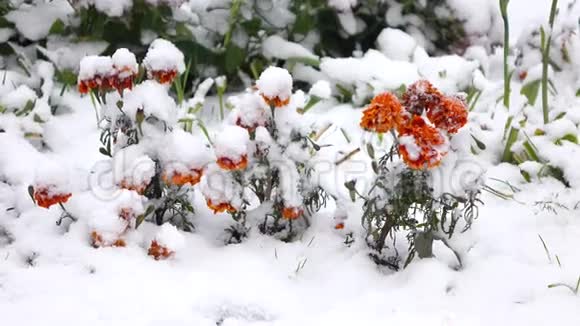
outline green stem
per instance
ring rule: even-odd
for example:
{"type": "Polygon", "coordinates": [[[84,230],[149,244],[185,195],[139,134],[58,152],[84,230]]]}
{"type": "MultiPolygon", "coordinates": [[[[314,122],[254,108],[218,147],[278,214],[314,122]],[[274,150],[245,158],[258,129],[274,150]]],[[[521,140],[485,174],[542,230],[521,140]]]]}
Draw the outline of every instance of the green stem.
{"type": "Polygon", "coordinates": [[[500,0],[500,6],[501,14],[504,24],[504,42],[503,57],[504,63],[503,67],[504,77],[504,92],[503,103],[505,107],[509,110],[510,104],[510,95],[511,91],[510,86],[511,78],[509,70],[508,60],[510,43],[509,42],[509,24],[507,8],[508,6],[509,0],[500,0]]]}
{"type": "Polygon", "coordinates": [[[542,27],[540,31],[541,32],[542,62],[542,100],[543,120],[544,124],[549,123],[549,115],[548,92],[548,70],[550,58],[550,53],[551,39],[552,29],[554,24],[557,7],[557,0],[553,0],[552,2],[549,19],[549,23],[550,29],[549,34],[546,38],[546,32],[542,27]]]}

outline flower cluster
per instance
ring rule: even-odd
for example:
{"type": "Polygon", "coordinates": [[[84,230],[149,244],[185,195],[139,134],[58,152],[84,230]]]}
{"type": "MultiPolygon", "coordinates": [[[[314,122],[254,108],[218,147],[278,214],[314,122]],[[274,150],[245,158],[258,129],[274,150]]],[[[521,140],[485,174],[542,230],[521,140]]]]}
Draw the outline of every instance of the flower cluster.
{"type": "Polygon", "coordinates": [[[448,135],[454,134],[467,123],[467,111],[466,104],[458,97],[444,95],[426,80],[422,80],[410,85],[402,97],[402,104],[394,94],[388,92],[377,95],[364,111],[360,124],[363,129],[380,133],[396,130],[398,134],[399,152],[405,163],[412,169],[419,169],[432,168],[440,164],[442,158],[446,155],[448,148],[448,135]]]}
{"type": "Polygon", "coordinates": [[[66,203],[72,195],[71,193],[65,193],[58,191],[51,186],[37,186],[34,190],[33,196],[35,201],[38,206],[49,209],[53,205],[66,203]]]}
{"type": "Polygon", "coordinates": [[[124,89],[132,89],[134,84],[135,79],[138,73],[138,66],[136,60],[135,55],[125,48],[121,48],[116,51],[112,57],[106,56],[89,56],[85,57],[81,60],[78,81],[78,89],[81,94],[85,94],[92,91],[105,93],[116,89],[121,95],[124,89]]]}

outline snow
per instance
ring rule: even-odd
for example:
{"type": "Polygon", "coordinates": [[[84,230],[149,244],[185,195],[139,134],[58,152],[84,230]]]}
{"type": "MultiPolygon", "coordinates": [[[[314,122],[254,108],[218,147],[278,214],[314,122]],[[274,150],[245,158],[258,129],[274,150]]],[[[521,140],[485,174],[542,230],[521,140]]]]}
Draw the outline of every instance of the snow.
{"type": "Polygon", "coordinates": [[[249,144],[249,137],[248,132],[246,129],[236,126],[226,126],[215,136],[214,143],[214,151],[217,158],[228,158],[236,162],[240,160],[243,155],[247,155],[249,144]]]}
{"type": "Polygon", "coordinates": [[[126,48],[121,48],[116,50],[112,57],[112,63],[114,68],[121,74],[118,76],[122,78],[131,75],[136,75],[138,72],[138,66],[135,55],[126,48]]]}
{"type": "Polygon", "coordinates": [[[165,86],[160,84],[153,80],[147,80],[136,86],[131,90],[126,92],[123,99],[123,111],[130,119],[135,119],[137,114],[138,110],[143,110],[145,117],[153,116],[160,120],[172,123],[176,118],[176,105],[174,100],[167,94],[167,90],[165,86]]]}
{"type": "Polygon", "coordinates": [[[333,8],[334,8],[339,11],[350,11],[351,8],[356,6],[358,0],[328,0],[328,5],[333,8]]]}
{"type": "Polygon", "coordinates": [[[328,99],[331,97],[332,91],[329,82],[324,80],[320,80],[316,82],[315,82],[310,89],[309,93],[311,96],[315,96],[321,99],[328,99]]]}
{"type": "Polygon", "coordinates": [[[293,84],[292,77],[286,69],[272,66],[265,69],[261,74],[259,78],[256,82],[256,86],[262,95],[268,98],[278,98],[282,100],[285,100],[289,98],[291,94],[293,84]]]}
{"type": "Polygon", "coordinates": [[[85,7],[94,6],[98,11],[103,13],[110,17],[120,17],[123,13],[127,11],[131,8],[133,4],[133,0],[79,0],[77,5],[85,7]]]}
{"type": "Polygon", "coordinates": [[[83,58],[80,62],[80,67],[78,76],[79,80],[88,80],[92,79],[96,77],[105,77],[110,75],[114,73],[113,65],[113,61],[111,57],[105,56],[97,56],[91,55],[83,58]]]}
{"type": "Polygon", "coordinates": [[[163,142],[163,146],[160,150],[160,157],[164,163],[165,166],[170,166],[178,171],[183,172],[193,169],[203,170],[204,167],[214,159],[213,155],[205,141],[201,137],[201,135],[193,135],[180,129],[176,129],[167,135],[165,140],[163,142]]]}
{"type": "Polygon", "coordinates": [[[35,6],[23,5],[18,9],[10,12],[5,16],[7,20],[13,23],[18,31],[29,40],[35,41],[46,37],[51,27],[55,21],[59,19],[64,22],[69,21],[67,16],[73,13],[73,8],[71,8],[68,1],[64,0],[55,0],[48,2],[42,2],[35,6]]]}
{"type": "Polygon", "coordinates": [[[148,72],[155,71],[176,71],[181,74],[181,73],[185,72],[186,67],[185,66],[183,53],[172,43],[164,39],[159,38],[152,42],[143,61],[144,65],[148,72]]]}
{"type": "Polygon", "coordinates": [[[303,58],[307,59],[318,60],[318,56],[314,55],[312,52],[301,45],[300,44],[288,41],[277,35],[272,35],[263,41],[262,49],[264,56],[269,59],[274,58],[285,60],[296,58],[303,58]]]}
{"type": "Polygon", "coordinates": [[[413,37],[401,30],[390,28],[384,28],[377,38],[377,48],[387,57],[394,60],[409,61],[412,56],[417,45],[417,43],[413,37]]]}
{"type": "Polygon", "coordinates": [[[178,229],[174,226],[167,223],[162,225],[157,233],[154,238],[161,246],[165,247],[171,251],[176,251],[182,249],[185,245],[185,238],[181,232],[177,230],[178,229]]]}

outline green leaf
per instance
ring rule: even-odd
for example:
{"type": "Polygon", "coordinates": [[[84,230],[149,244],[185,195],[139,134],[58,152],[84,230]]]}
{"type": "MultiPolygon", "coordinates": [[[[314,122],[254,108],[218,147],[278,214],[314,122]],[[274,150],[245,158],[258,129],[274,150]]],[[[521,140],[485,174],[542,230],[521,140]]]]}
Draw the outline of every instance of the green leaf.
{"type": "Polygon", "coordinates": [[[100,153],[106,156],[112,157],[112,156],[104,147],[100,147],[99,150],[100,153]]]}
{"type": "Polygon", "coordinates": [[[77,81],[77,76],[72,70],[66,69],[64,70],[57,70],[55,76],[56,74],[56,80],[61,83],[65,85],[76,85],[77,81]]]}
{"type": "Polygon", "coordinates": [[[299,12],[295,20],[292,32],[292,34],[298,34],[305,35],[313,28],[315,23],[313,15],[311,15],[308,11],[304,10],[305,11],[299,11],[299,12]]]}
{"type": "Polygon", "coordinates": [[[568,141],[575,144],[578,144],[578,140],[577,135],[571,134],[567,134],[557,140],[556,143],[556,144],[561,145],[563,141],[568,141]]]}
{"type": "Polygon", "coordinates": [[[541,80],[536,80],[531,82],[524,85],[521,89],[520,93],[525,96],[528,100],[529,105],[535,105],[538,95],[541,83],[541,80]]]}
{"type": "Polygon", "coordinates": [[[234,44],[230,43],[227,48],[225,52],[225,63],[224,68],[227,73],[232,74],[238,71],[245,58],[245,52],[240,48],[234,44]]]}
{"type": "Polygon", "coordinates": [[[56,19],[52,25],[49,30],[49,34],[54,34],[63,35],[65,31],[65,26],[64,22],[60,19],[56,19]]]}
{"type": "Polygon", "coordinates": [[[502,162],[512,162],[514,157],[512,152],[511,149],[513,145],[517,140],[518,139],[519,129],[517,128],[511,127],[513,128],[510,128],[509,134],[507,139],[502,158],[502,162]]]}
{"type": "Polygon", "coordinates": [[[239,24],[244,28],[244,29],[248,35],[253,36],[257,36],[259,31],[262,29],[262,22],[259,18],[255,18],[253,19],[244,21],[239,24]]]}
{"type": "Polygon", "coordinates": [[[374,148],[371,143],[367,143],[366,148],[367,148],[367,152],[370,158],[374,160],[375,154],[374,148]]]}
{"type": "Polygon", "coordinates": [[[36,204],[36,202],[34,198],[34,187],[31,185],[29,185],[27,189],[28,191],[28,193],[34,204],[36,204]]]}
{"type": "Polygon", "coordinates": [[[486,149],[486,145],[481,141],[474,136],[472,134],[471,136],[475,142],[477,146],[480,150],[484,150],[486,149]]]}

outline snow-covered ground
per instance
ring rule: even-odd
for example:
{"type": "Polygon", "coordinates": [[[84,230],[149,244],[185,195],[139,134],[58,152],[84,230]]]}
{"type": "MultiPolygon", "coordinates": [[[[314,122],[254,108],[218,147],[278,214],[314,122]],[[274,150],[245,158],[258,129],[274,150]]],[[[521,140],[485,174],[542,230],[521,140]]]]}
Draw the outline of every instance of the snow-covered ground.
{"type": "MultiPolygon", "coordinates": [[[[580,276],[580,175],[576,170],[580,150],[577,144],[552,145],[552,141],[572,132],[578,135],[580,100],[574,93],[578,85],[580,47],[575,48],[571,71],[564,71],[553,80],[560,92],[553,100],[553,107],[567,113],[565,125],[556,121],[545,129],[549,141],[533,137],[570,178],[571,189],[551,177],[532,178],[530,183],[523,179],[518,166],[499,162],[503,146],[501,139],[508,113],[497,101],[502,89],[500,56],[473,51],[465,54],[471,61],[456,56],[430,57],[403,34],[400,48],[379,47],[358,58],[338,59],[322,58],[318,74],[299,64],[293,72],[304,80],[328,79],[333,85],[338,82],[355,87],[355,102],[376,90],[395,89],[402,83],[408,84],[423,76],[447,93],[455,93],[472,82],[483,90],[462,136],[473,134],[486,143],[487,148],[439,179],[447,188],[481,171],[486,171],[487,185],[514,197],[506,200],[484,191],[478,218],[470,230],[454,239],[453,245],[461,253],[462,267],[444,246],[435,246],[435,259],[417,259],[399,273],[379,267],[368,257],[369,249],[361,237],[360,207],[352,206],[344,230],[335,230],[333,201],[311,219],[312,225],[299,240],[286,243],[252,230],[241,244],[224,245],[224,229],[232,223],[228,214],[212,214],[199,191],[195,191],[195,233],[180,232],[186,241],[171,259],[156,261],[146,254],[147,244],[158,228],[146,222],[124,247],[93,248],[89,242],[90,223],[54,224],[62,211],[55,205],[48,210],[34,205],[26,189],[41,172],[65,176],[74,194],[65,207],[74,215],[100,215],[109,189],[100,189],[99,170],[108,168],[98,149],[101,144],[90,99],[68,91],[61,100],[71,110],[55,114],[42,128],[43,138],[50,151],[40,152],[16,132],[0,133],[0,177],[8,183],[0,183],[0,324],[5,325],[358,325],[580,325],[580,296],[561,284],[575,288],[580,276]],[[354,243],[345,244],[345,235],[354,231],[354,243]]],[[[327,167],[371,137],[359,128],[361,107],[329,100],[318,103],[304,117],[318,127],[333,123],[318,143],[335,145],[323,148],[315,159],[327,167]],[[353,142],[347,141],[340,130],[344,129],[353,142]]],[[[320,172],[321,183],[342,201],[350,201],[343,183],[355,177],[363,180],[373,173],[365,153],[359,153],[340,167],[320,172]]],[[[530,21],[544,21],[549,0],[511,0],[513,39],[523,32],[530,21]]],[[[527,106],[519,92],[523,83],[513,81],[512,115],[525,111],[533,127],[540,125],[541,105],[527,106]]],[[[216,98],[203,99],[203,93],[190,101],[204,103],[211,136],[220,133],[215,123],[218,102],[216,98]]],[[[274,48],[309,54],[307,49],[272,38],[272,57],[282,57],[274,48]]],[[[21,90],[13,101],[24,103],[37,95],[21,90]]],[[[327,98],[327,84],[323,82],[310,92],[327,98]]],[[[24,128],[37,128],[30,120],[24,128]]],[[[5,106],[12,98],[0,97],[5,106]]],[[[2,121],[7,127],[17,123],[2,121]]]]}

